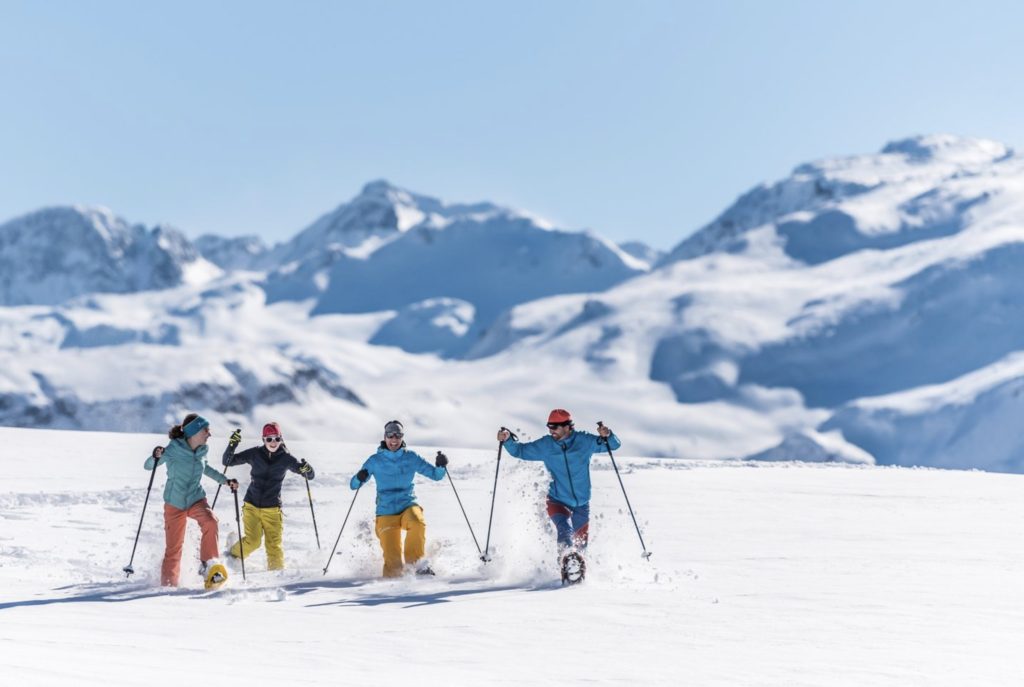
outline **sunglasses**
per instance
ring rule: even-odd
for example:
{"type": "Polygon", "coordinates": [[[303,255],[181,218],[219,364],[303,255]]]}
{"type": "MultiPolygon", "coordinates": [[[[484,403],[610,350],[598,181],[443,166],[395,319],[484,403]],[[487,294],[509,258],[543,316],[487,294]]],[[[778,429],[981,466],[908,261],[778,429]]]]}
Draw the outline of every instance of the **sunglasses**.
{"type": "Polygon", "coordinates": [[[561,427],[566,427],[571,426],[572,422],[561,422],[557,423],[547,423],[548,429],[555,429],[561,427]]]}
{"type": "Polygon", "coordinates": [[[264,442],[269,443],[278,443],[282,441],[282,436],[269,436],[263,438],[264,442]]]}
{"type": "Polygon", "coordinates": [[[401,438],[405,435],[404,434],[399,432],[390,432],[392,433],[388,433],[384,436],[387,438],[401,438]]]}

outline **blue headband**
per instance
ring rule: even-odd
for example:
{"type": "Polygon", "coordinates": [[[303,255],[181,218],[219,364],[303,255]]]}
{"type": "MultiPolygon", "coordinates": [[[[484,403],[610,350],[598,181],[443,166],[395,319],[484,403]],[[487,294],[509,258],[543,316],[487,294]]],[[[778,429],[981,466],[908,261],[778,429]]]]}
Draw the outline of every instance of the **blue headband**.
{"type": "Polygon", "coordinates": [[[209,423],[207,419],[201,416],[198,416],[190,422],[182,427],[184,433],[187,439],[192,437],[205,428],[209,427],[209,423]]]}

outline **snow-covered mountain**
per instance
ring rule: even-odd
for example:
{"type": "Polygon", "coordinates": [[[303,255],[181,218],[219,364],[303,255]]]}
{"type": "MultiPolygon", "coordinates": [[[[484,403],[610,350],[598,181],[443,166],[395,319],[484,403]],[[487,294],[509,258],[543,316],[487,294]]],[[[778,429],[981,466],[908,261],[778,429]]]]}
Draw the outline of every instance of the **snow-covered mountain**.
{"type": "Polygon", "coordinates": [[[396,311],[374,342],[418,352],[434,352],[454,357],[469,349],[502,312],[515,304],[556,294],[601,291],[649,269],[649,265],[591,232],[557,230],[536,216],[487,203],[451,204],[379,181],[368,183],[354,199],[324,216],[274,251],[280,262],[263,283],[269,302],[317,299],[312,314],[396,311]]]}
{"type": "Polygon", "coordinates": [[[367,183],[356,197],[319,218],[289,241],[275,248],[274,253],[276,264],[269,275],[265,286],[270,301],[304,299],[318,296],[326,287],[330,268],[342,257],[365,258],[385,244],[418,227],[443,227],[457,220],[481,220],[507,211],[489,203],[467,204],[450,204],[396,187],[383,179],[367,183]]]}
{"type": "MultiPolygon", "coordinates": [[[[453,345],[441,351],[450,354],[467,350],[501,313],[516,304],[558,294],[598,292],[643,272],[641,265],[610,243],[592,234],[542,229],[531,219],[499,213],[484,219],[460,220],[443,227],[419,227],[400,236],[364,259],[342,256],[331,269],[327,287],[312,311],[314,315],[329,313],[351,313],[398,310],[397,319],[418,318],[407,307],[440,298],[455,299],[472,307],[463,311],[472,322],[453,345]]],[[[412,329],[410,341],[413,346],[419,342],[418,329],[412,329]]],[[[413,327],[412,322],[400,326],[413,327]]]]}
{"type": "Polygon", "coordinates": [[[641,241],[634,240],[619,244],[619,248],[626,253],[642,262],[648,270],[658,264],[666,254],[664,251],[655,248],[641,241]]]}
{"type": "Polygon", "coordinates": [[[592,234],[557,231],[526,215],[489,205],[451,206],[377,183],[274,253],[295,258],[268,276],[239,271],[159,291],[92,296],[55,305],[0,309],[0,425],[158,431],[188,408],[206,411],[221,423],[271,417],[288,422],[299,436],[373,439],[383,420],[401,416],[427,441],[487,447],[500,424],[537,436],[548,407],[570,407],[584,428],[601,418],[617,429],[631,451],[660,457],[788,459],[985,468],[1024,472],[1024,432],[1016,426],[1024,336],[1024,159],[996,142],[941,135],[889,143],[880,153],[801,164],[788,178],[743,194],[720,218],[680,244],[650,272],[622,250],[592,234]]]}
{"type": "Polygon", "coordinates": [[[232,238],[226,238],[208,234],[198,237],[194,243],[195,247],[204,258],[225,270],[262,270],[267,269],[272,255],[267,245],[258,236],[244,236],[232,238]]]}
{"type": "MultiPolygon", "coordinates": [[[[752,409],[775,420],[762,450],[735,454],[779,457],[809,456],[805,441],[833,428],[881,462],[1024,470],[1024,433],[1011,425],[998,433],[1000,450],[990,451],[993,419],[1011,417],[1018,376],[1006,361],[1024,349],[1024,162],[997,142],[931,135],[890,143],[880,154],[823,161],[798,167],[789,179],[748,192],[716,221],[679,245],[657,270],[594,296],[550,299],[514,307],[480,344],[489,351],[589,360],[594,369],[663,382],[691,412],[690,429],[718,433],[723,446],[746,428],[703,427],[698,408],[752,409]],[[905,402],[935,387],[957,396],[956,402],[933,401],[925,407],[905,402]],[[990,388],[971,382],[972,375],[1001,381],[990,388]]],[[[823,454],[843,454],[818,442],[823,454]]]]}
{"type": "Polygon", "coordinates": [[[786,253],[799,260],[813,264],[858,250],[872,248],[884,249],[955,233],[973,204],[987,200],[985,187],[965,181],[975,176],[1008,171],[1017,166],[1012,151],[999,142],[933,134],[891,142],[879,154],[829,159],[798,166],[788,178],[770,185],[762,184],[744,194],[716,219],[680,243],[662,260],[663,264],[716,252],[742,250],[750,232],[770,224],[784,243],[786,253]]]}
{"type": "Polygon", "coordinates": [[[80,295],[92,293],[126,293],[176,286],[190,279],[201,280],[218,272],[217,268],[203,259],[188,240],[177,230],[162,225],[148,229],[141,225],[131,225],[107,209],[74,206],[48,208],[11,220],[0,226],[0,305],[55,304],[80,295]]]}

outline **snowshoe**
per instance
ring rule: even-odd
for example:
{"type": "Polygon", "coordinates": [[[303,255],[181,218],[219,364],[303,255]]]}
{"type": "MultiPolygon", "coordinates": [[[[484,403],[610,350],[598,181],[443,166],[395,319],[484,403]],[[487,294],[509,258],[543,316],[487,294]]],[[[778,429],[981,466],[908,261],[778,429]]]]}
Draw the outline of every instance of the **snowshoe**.
{"type": "Polygon", "coordinates": [[[570,585],[579,583],[584,580],[586,569],[585,560],[579,552],[571,551],[563,556],[561,562],[561,580],[563,585],[568,584],[570,585]]]}
{"type": "Polygon", "coordinates": [[[431,567],[427,566],[423,566],[415,570],[415,574],[418,576],[435,576],[436,574],[431,567]]]}
{"type": "Polygon", "coordinates": [[[228,573],[224,565],[219,563],[215,563],[206,567],[204,578],[204,585],[207,590],[213,590],[218,589],[228,580],[228,573]]]}

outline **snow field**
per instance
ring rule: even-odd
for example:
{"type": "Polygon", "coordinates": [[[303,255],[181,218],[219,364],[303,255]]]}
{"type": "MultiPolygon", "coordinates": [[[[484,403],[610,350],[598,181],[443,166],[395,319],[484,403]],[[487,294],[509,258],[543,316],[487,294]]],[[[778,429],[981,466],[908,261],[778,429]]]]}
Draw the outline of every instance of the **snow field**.
{"type": "MultiPolygon", "coordinates": [[[[542,508],[546,477],[540,466],[502,457],[491,539],[494,562],[482,565],[449,482],[416,481],[428,524],[428,547],[438,577],[380,580],[380,550],[373,534],[373,485],[359,494],[327,575],[321,572],[353,494],[346,484],[373,446],[291,441],[289,448],[318,469],[312,486],[322,549],[316,547],[304,483],[294,474],[285,479],[285,572],[266,572],[262,549],[247,560],[248,582],[233,562],[230,585],[216,594],[204,592],[197,574],[198,527],[189,525],[179,590],[156,587],[162,549],[162,472],[158,473],[134,563],[137,574],[127,581],[119,569],[128,562],[148,475],[140,465],[160,436],[0,429],[6,465],[0,496],[0,675],[16,685],[164,685],[213,681],[237,684],[488,684],[904,685],[1016,685],[1024,678],[1024,662],[1017,647],[1024,628],[1020,541],[1024,515],[1021,477],[985,473],[828,465],[695,462],[616,457],[652,556],[646,563],[608,458],[595,455],[588,580],[578,587],[559,587],[553,533],[542,508]]],[[[447,448],[451,474],[482,547],[485,537],[496,452],[447,448]]],[[[236,528],[230,491],[217,503],[222,549],[236,528]]],[[[437,449],[410,444],[429,460],[437,449]]],[[[243,469],[228,472],[247,484],[243,469]]],[[[210,450],[219,456],[223,437],[210,450]]]]}

